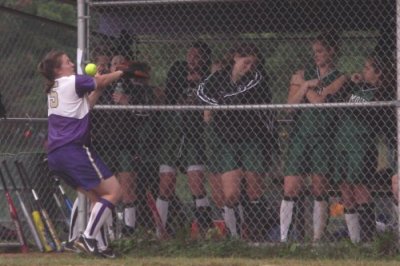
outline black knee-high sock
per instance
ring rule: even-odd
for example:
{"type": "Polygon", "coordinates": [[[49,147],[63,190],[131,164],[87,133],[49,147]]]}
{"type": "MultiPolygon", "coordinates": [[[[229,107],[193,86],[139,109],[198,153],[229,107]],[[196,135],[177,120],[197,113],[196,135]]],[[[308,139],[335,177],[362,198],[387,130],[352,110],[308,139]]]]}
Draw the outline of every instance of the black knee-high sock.
{"type": "Polygon", "coordinates": [[[362,242],[363,241],[371,241],[376,234],[375,204],[371,202],[372,203],[367,203],[361,204],[357,206],[357,211],[359,215],[359,220],[361,232],[360,232],[362,242]]]}
{"type": "Polygon", "coordinates": [[[212,222],[212,216],[211,214],[212,210],[209,204],[208,198],[206,196],[200,195],[202,196],[193,196],[194,204],[195,202],[194,216],[200,226],[200,228],[205,230],[211,227],[212,227],[213,220],[212,222]]]}
{"type": "Polygon", "coordinates": [[[290,230],[294,229],[294,227],[295,227],[298,234],[299,241],[303,241],[305,238],[305,217],[304,213],[305,211],[305,207],[304,196],[299,196],[298,200],[295,201],[293,212],[293,221],[290,230]]]}
{"type": "Polygon", "coordinates": [[[266,219],[267,211],[265,207],[264,202],[262,197],[254,200],[248,200],[244,206],[245,217],[244,218],[249,230],[248,232],[250,240],[257,241],[264,241],[266,233],[266,229],[268,221],[266,219]]]}

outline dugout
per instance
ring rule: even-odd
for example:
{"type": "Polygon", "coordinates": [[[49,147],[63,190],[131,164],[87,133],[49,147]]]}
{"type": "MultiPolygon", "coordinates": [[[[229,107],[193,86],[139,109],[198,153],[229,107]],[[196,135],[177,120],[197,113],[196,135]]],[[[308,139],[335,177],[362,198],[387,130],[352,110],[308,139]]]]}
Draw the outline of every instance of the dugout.
{"type": "MultiPolygon", "coordinates": [[[[87,16],[81,20],[83,29],[87,29],[86,33],[79,35],[82,41],[80,48],[86,51],[86,60],[90,60],[100,53],[111,55],[122,52],[132,59],[146,61],[152,66],[152,83],[163,88],[169,67],[177,59],[184,59],[185,50],[192,41],[200,39],[208,43],[213,51],[213,59],[221,58],[236,42],[247,41],[255,42],[261,49],[265,57],[265,66],[270,78],[274,104],[285,103],[291,73],[310,60],[311,56],[309,45],[311,39],[320,32],[336,31],[340,36],[341,49],[338,61],[339,68],[346,73],[352,73],[361,69],[366,55],[374,51],[379,53],[386,61],[395,65],[396,51],[396,1],[384,0],[380,1],[332,0],[301,1],[221,0],[210,1],[200,0],[167,0],[163,1],[144,0],[140,1],[89,1],[86,6],[87,16]]],[[[278,126],[280,135],[279,144],[282,149],[286,149],[286,138],[291,126],[280,108],[277,112],[281,122],[278,126]]],[[[280,175],[281,162],[271,163],[278,180],[280,175]]],[[[185,199],[190,201],[190,196],[183,186],[182,189],[185,199]]],[[[382,170],[388,166],[388,161],[382,163],[382,170]]],[[[392,74],[392,79],[396,80],[395,70],[392,74]]]]}

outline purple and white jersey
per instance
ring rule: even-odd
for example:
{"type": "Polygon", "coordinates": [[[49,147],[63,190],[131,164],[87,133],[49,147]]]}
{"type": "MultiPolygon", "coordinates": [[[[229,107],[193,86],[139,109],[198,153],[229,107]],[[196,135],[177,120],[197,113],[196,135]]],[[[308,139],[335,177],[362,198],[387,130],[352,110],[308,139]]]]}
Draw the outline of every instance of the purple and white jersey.
{"type": "Polygon", "coordinates": [[[70,75],[72,76],[62,77],[55,80],[55,84],[48,95],[48,153],[64,145],[71,143],[86,145],[90,145],[90,132],[89,109],[88,93],[94,90],[96,86],[95,79],[89,76],[83,75],[70,75]]]}

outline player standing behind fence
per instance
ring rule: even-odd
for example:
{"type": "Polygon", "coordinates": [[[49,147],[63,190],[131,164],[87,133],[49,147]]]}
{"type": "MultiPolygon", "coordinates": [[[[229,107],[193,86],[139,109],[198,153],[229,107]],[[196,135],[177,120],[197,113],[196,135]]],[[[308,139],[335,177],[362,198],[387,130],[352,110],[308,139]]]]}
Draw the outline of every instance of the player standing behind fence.
{"type": "MultiPolygon", "coordinates": [[[[166,225],[169,209],[174,207],[169,205],[174,196],[176,183],[176,167],[185,167],[188,178],[188,182],[195,204],[195,217],[202,228],[208,228],[212,222],[210,205],[204,183],[205,182],[204,165],[205,158],[203,133],[204,129],[202,111],[187,111],[183,112],[170,112],[163,128],[165,141],[162,149],[160,171],[159,197],[157,199],[156,204],[164,226],[166,225]]],[[[166,103],[170,105],[181,104],[196,104],[198,101],[196,94],[197,88],[200,82],[206,78],[210,73],[211,63],[211,50],[207,44],[199,41],[192,44],[188,50],[186,56],[186,61],[178,61],[174,63],[168,71],[165,90],[166,103]]]]}
{"type": "MultiPolygon", "coordinates": [[[[326,176],[329,171],[329,166],[331,159],[332,143],[331,128],[335,124],[333,112],[328,109],[309,108],[301,111],[297,114],[296,123],[292,131],[288,152],[284,166],[284,198],[281,204],[280,214],[281,234],[281,241],[286,243],[293,218],[296,217],[304,203],[298,201],[301,194],[303,179],[307,174],[311,175],[312,183],[312,192],[314,196],[313,221],[313,241],[319,241],[326,227],[328,216],[328,201],[327,188],[328,182],[326,176]]],[[[312,43],[312,48],[314,56],[314,64],[296,72],[291,79],[288,98],[287,102],[291,104],[304,103],[321,103],[334,101],[334,96],[346,80],[345,76],[336,69],[335,60],[338,50],[338,37],[333,32],[317,36],[312,43]]]]}
{"type": "MultiPolygon", "coordinates": [[[[241,224],[239,206],[241,198],[242,184],[242,179],[245,178],[246,184],[245,190],[248,201],[244,208],[245,216],[248,220],[247,224],[253,239],[260,238],[253,233],[259,233],[258,229],[265,226],[263,218],[264,214],[262,196],[264,192],[264,184],[262,174],[266,172],[265,157],[265,141],[272,132],[273,117],[272,112],[264,110],[214,110],[212,114],[207,129],[206,140],[207,144],[208,168],[213,176],[220,176],[224,200],[224,219],[232,237],[239,237],[241,224]]],[[[205,104],[216,105],[266,104],[271,102],[272,96],[262,67],[263,57],[257,46],[252,43],[242,43],[232,50],[232,56],[226,66],[208,77],[198,88],[197,95],[205,104]]]]}
{"type": "MultiPolygon", "coordinates": [[[[375,207],[370,189],[370,184],[373,180],[376,169],[378,164],[377,159],[378,153],[375,141],[378,132],[373,126],[379,118],[374,107],[366,107],[362,108],[349,108],[339,109],[339,119],[335,141],[335,180],[339,185],[345,210],[345,218],[350,238],[353,243],[357,243],[361,241],[371,241],[376,233],[375,211],[375,207]]],[[[372,55],[366,59],[362,74],[354,74],[351,79],[343,88],[340,94],[343,101],[353,103],[359,103],[371,101],[379,101],[380,91],[385,89],[382,82],[384,75],[384,70],[379,58],[372,55]]]]}
{"type": "Polygon", "coordinates": [[[43,59],[38,66],[39,72],[46,78],[46,86],[45,91],[48,98],[48,161],[50,170],[62,172],[67,175],[62,177],[66,183],[75,189],[83,193],[94,203],[88,223],[84,232],[75,242],[76,247],[89,254],[98,255],[96,238],[115,205],[120,199],[121,195],[119,182],[113,174],[92,149],[90,143],[90,124],[89,119],[90,111],[96,103],[104,88],[111,83],[122,77],[129,77],[133,70],[127,66],[124,71],[119,70],[113,73],[92,77],[84,75],[75,75],[74,65],[64,51],[50,51],[43,59]]]}
{"type": "MultiPolygon", "coordinates": [[[[109,119],[108,124],[108,130],[107,134],[109,138],[109,142],[114,141],[114,147],[112,157],[109,152],[110,160],[109,164],[116,173],[116,175],[121,185],[122,193],[123,216],[124,226],[121,233],[125,236],[130,236],[134,231],[136,224],[136,205],[137,197],[136,193],[137,179],[137,174],[134,170],[136,151],[137,138],[135,131],[140,126],[133,111],[120,109],[108,112],[109,119]]],[[[131,80],[125,79],[119,81],[113,86],[111,98],[114,105],[127,105],[132,104],[134,95],[134,87],[131,80]]],[[[126,57],[119,55],[114,55],[111,61],[110,71],[115,72],[118,65],[127,63],[126,57]]],[[[103,111],[100,115],[104,115],[103,111]]]]}
{"type": "MultiPolygon", "coordinates": [[[[367,108],[342,110],[340,114],[340,122],[335,140],[337,158],[336,163],[336,180],[340,185],[340,189],[342,193],[343,203],[345,207],[345,218],[350,238],[353,243],[357,243],[361,241],[371,241],[376,232],[375,211],[375,205],[372,198],[370,186],[376,172],[378,151],[374,140],[388,129],[394,130],[393,123],[387,120],[392,114],[392,108],[372,107],[367,108]]],[[[354,74],[351,81],[344,88],[342,97],[347,102],[385,101],[390,92],[392,84],[388,80],[388,75],[394,74],[388,72],[386,65],[378,55],[371,55],[366,59],[362,74],[354,74]]]]}

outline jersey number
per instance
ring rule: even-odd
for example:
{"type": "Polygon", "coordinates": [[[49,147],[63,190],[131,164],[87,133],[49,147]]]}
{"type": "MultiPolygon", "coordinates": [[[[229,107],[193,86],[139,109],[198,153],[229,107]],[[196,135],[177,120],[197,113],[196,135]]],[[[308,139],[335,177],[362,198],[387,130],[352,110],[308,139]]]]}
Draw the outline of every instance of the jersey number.
{"type": "Polygon", "coordinates": [[[58,93],[54,91],[51,91],[49,97],[49,107],[52,108],[57,108],[58,106],[58,93]]]}

